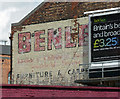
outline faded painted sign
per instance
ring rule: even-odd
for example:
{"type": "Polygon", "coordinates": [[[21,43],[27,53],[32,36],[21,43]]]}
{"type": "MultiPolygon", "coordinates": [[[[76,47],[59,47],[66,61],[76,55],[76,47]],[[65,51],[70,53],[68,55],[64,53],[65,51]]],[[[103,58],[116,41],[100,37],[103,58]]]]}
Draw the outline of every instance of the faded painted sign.
{"type": "Polygon", "coordinates": [[[61,21],[52,22],[40,24],[30,25],[25,26],[25,28],[21,31],[17,31],[14,35],[12,45],[13,43],[13,75],[14,83],[21,84],[35,84],[44,85],[42,84],[49,85],[74,85],[74,79],[75,81],[78,77],[81,78],[83,76],[79,77],[80,72],[79,65],[80,64],[87,63],[88,61],[88,18],[78,18],[76,20],[78,24],[75,24],[74,21],[76,19],[73,19],[61,21]]]}

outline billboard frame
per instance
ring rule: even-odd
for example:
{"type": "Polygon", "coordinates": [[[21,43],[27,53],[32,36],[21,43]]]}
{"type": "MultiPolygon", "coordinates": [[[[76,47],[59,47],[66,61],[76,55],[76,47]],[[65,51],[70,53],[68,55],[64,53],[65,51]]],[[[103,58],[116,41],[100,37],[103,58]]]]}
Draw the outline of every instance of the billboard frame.
{"type": "MultiPolygon", "coordinates": [[[[117,14],[117,13],[120,13],[120,10],[117,9],[116,11],[111,11],[111,12],[104,12],[104,9],[102,13],[102,10],[100,11],[100,13],[94,13],[94,10],[93,13],[92,13],[88,16],[89,17],[89,29],[88,30],[89,31],[89,64],[92,64],[93,63],[94,64],[95,63],[95,64],[98,63],[98,64],[102,62],[103,64],[104,62],[110,62],[110,61],[100,61],[100,62],[92,62],[91,57],[92,55],[91,55],[91,17],[96,17],[96,16],[112,15],[112,14],[117,14]],[[117,10],[118,10],[118,11],[117,10]]],[[[118,60],[114,60],[114,61],[118,61],[118,60]]],[[[113,60],[112,60],[113,61],[113,60]]]]}

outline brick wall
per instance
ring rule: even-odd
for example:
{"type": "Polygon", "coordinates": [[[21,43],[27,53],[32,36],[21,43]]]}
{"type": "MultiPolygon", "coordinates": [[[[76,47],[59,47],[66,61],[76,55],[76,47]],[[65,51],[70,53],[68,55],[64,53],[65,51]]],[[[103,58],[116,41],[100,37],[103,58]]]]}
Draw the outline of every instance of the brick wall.
{"type": "Polygon", "coordinates": [[[28,15],[17,24],[12,25],[12,33],[16,32],[17,30],[21,30],[23,25],[26,25],[35,24],[49,22],[63,20],[69,19],[73,19],[73,18],[77,17],[79,18],[84,16],[84,12],[89,11],[104,9],[118,7],[120,6],[120,2],[57,2],[59,3],[55,2],[47,2],[40,4],[37,8],[28,15]]]}
{"type": "Polygon", "coordinates": [[[76,98],[75,99],[79,97],[81,99],[81,98],[84,99],[120,99],[120,88],[104,87],[77,87],[71,86],[73,87],[53,86],[40,86],[36,85],[38,86],[20,85],[2,85],[2,90],[0,87],[0,91],[2,91],[2,95],[0,95],[4,98],[2,99],[6,98],[13,99],[16,97],[17,99],[22,98],[22,99],[26,98],[31,99],[37,98],[38,99],[41,97],[42,98],[47,98],[47,99],[51,98],[51,99],[55,98],[59,99],[58,98],[62,99],[60,98],[66,98],[64,99],[68,98],[72,99],[76,98]]]}
{"type": "MultiPolygon", "coordinates": [[[[58,28],[62,27],[63,33],[62,31],[63,36],[62,34],[63,41],[65,41],[65,27],[75,25],[72,23],[70,23],[72,19],[75,23],[77,21],[76,18],[78,18],[78,22],[82,25],[87,25],[88,23],[88,17],[83,14],[84,12],[89,11],[104,9],[116,7],[119,7],[120,2],[46,2],[41,4],[34,10],[28,15],[24,18],[18,23],[14,24],[12,24],[12,30],[13,42],[12,40],[13,48],[12,46],[13,54],[12,52],[13,58],[12,56],[13,65],[12,63],[13,69],[13,74],[14,82],[18,84],[17,80],[19,79],[19,82],[26,84],[35,84],[34,81],[35,81],[41,84],[41,80],[36,74],[41,75],[42,73],[46,77],[47,77],[49,73],[51,76],[51,71],[53,71],[57,73],[52,73],[56,76],[57,74],[62,74],[59,72],[61,69],[61,72],[65,72],[64,75],[60,76],[60,80],[59,77],[55,77],[55,81],[64,81],[63,83],[68,81],[70,82],[74,82],[76,76],[72,74],[79,70],[76,68],[79,68],[79,64],[83,64],[83,57],[84,53],[80,49],[84,49],[82,47],[77,48],[75,45],[75,49],[71,48],[67,49],[55,50],[49,50],[49,52],[46,46],[47,44],[48,46],[48,39],[50,33],[48,32],[52,27],[54,30],[58,30],[58,28]],[[39,30],[43,30],[41,37],[37,38],[36,41],[41,39],[40,43],[44,43],[45,44],[41,45],[43,48],[43,50],[41,53],[40,51],[36,53],[34,49],[35,47],[34,44],[36,44],[34,37],[36,36],[34,34],[39,30]],[[22,42],[21,45],[24,45],[27,35],[29,39],[27,42],[28,46],[29,46],[30,54],[29,53],[20,55],[18,46],[19,42],[22,42]],[[47,56],[57,56],[65,56],[64,58],[67,56],[67,58],[63,60],[57,61],[55,57],[49,61],[47,56]],[[71,78],[65,78],[65,73],[70,73],[71,71],[71,78]],[[75,59],[72,58],[75,57],[76,53],[80,55],[83,55],[79,56],[75,59]],[[35,77],[34,75],[36,75],[37,80],[34,80],[30,78],[35,77]],[[50,65],[55,63],[57,64],[55,69],[55,65],[51,65],[53,66],[51,68],[50,65]],[[70,61],[65,63],[64,60],[68,60],[70,61]],[[48,66],[42,69],[42,66],[48,66]],[[29,81],[27,83],[23,82],[25,81],[29,81]],[[62,65],[63,62],[66,65],[62,65]],[[79,52],[77,53],[78,48],[79,52]],[[76,61],[71,61],[71,60],[75,60],[76,61]],[[72,67],[70,70],[70,66],[72,67]],[[78,53],[82,53],[83,54],[80,54],[78,53]],[[35,62],[33,60],[34,58],[35,62]],[[77,61],[81,60],[80,61],[80,62],[77,61]],[[21,39],[20,37],[21,34],[21,39]],[[29,63],[32,62],[34,63],[29,63]],[[72,81],[69,80],[71,79],[72,81]]],[[[42,84],[50,83],[51,85],[53,84],[54,86],[54,81],[52,76],[52,80],[49,78],[42,79],[42,84]],[[52,84],[50,82],[48,81],[52,81],[52,84]]],[[[72,39],[72,32],[71,32],[69,37],[68,38],[72,39]]],[[[66,42],[62,45],[65,47],[66,42]]],[[[35,48],[38,48],[40,45],[39,45],[35,48]]],[[[88,47],[84,48],[88,50],[88,47]]],[[[21,49],[19,50],[24,53],[21,49]]],[[[88,61],[88,57],[87,55],[87,59],[88,61]]],[[[79,37],[81,37],[80,34],[79,37]]]]}
{"type": "Polygon", "coordinates": [[[88,52],[88,46],[87,48],[88,42],[87,40],[88,36],[88,32],[87,34],[88,26],[88,18],[84,17],[85,18],[80,18],[76,21],[80,23],[79,30],[79,35],[77,31],[76,36],[73,30],[75,27],[73,27],[73,20],[72,19],[46,23],[40,24],[31,25],[27,25],[26,24],[25,29],[14,34],[13,40],[12,45],[13,43],[13,59],[12,74],[14,77],[14,85],[15,83],[24,84],[37,84],[42,85],[40,84],[51,85],[70,85],[75,84],[74,80],[79,78],[83,78],[84,77],[79,77],[79,73],[80,69],[79,68],[79,64],[87,63],[88,61],[88,56],[87,58],[88,52]],[[71,43],[70,40],[70,32],[72,34],[71,43]],[[83,34],[85,34],[84,38],[87,39],[83,41],[83,34]],[[27,41],[29,42],[28,43],[23,41],[24,38],[26,42],[27,41]],[[23,47],[24,45],[28,47],[24,48],[23,47]],[[39,43],[39,38],[41,38],[41,40],[39,43]],[[84,29],[85,31],[86,29],[86,35],[85,33],[84,29]],[[39,32],[40,33],[42,34],[40,36],[39,32]],[[32,35],[34,36],[29,36],[32,35]],[[86,48],[87,50],[84,49],[86,48]],[[84,57],[84,62],[83,60],[84,57]]]}
{"type": "Polygon", "coordinates": [[[1,69],[0,70],[2,70],[1,77],[0,78],[2,78],[1,81],[2,84],[8,84],[8,75],[10,71],[10,56],[8,55],[0,55],[0,64],[3,64],[1,65],[0,66],[1,69]]]}

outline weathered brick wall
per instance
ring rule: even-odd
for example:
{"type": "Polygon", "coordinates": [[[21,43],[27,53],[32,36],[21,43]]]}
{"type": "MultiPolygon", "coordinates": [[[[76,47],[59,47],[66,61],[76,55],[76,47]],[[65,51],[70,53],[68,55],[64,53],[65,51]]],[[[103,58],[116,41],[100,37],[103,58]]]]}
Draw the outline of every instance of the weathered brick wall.
{"type": "Polygon", "coordinates": [[[72,98],[88,99],[120,99],[120,88],[104,87],[76,87],[72,86],[72,87],[54,86],[36,86],[20,85],[22,86],[18,85],[3,85],[1,89],[0,87],[0,92],[2,92],[1,98],[2,97],[3,99],[6,98],[12,99],[16,98],[25,99],[23,98],[32,99],[36,99],[45,98],[49,99],[49,98],[53,99],[55,98],[59,99],[63,98],[67,99],[66,98],[74,99],[72,98]]]}
{"type": "MultiPolygon", "coordinates": [[[[104,9],[108,8],[119,7],[120,2],[47,2],[43,3],[39,6],[31,13],[18,23],[12,25],[12,42],[13,58],[12,56],[13,65],[12,63],[13,69],[13,79],[14,83],[24,84],[48,84],[53,85],[57,83],[55,82],[60,82],[56,84],[68,85],[72,85],[74,81],[76,78],[76,72],[79,73],[79,64],[87,63],[88,59],[88,54],[84,53],[83,50],[88,50],[88,45],[86,48],[80,47],[79,48],[79,43],[80,39],[81,41],[83,40],[78,32],[72,31],[74,32],[73,34],[70,30],[70,37],[66,38],[66,32],[65,27],[70,26],[72,27],[72,29],[76,29],[76,27],[74,28],[73,27],[77,25],[77,29],[78,29],[78,25],[79,23],[79,30],[82,30],[83,33],[85,31],[81,28],[85,28],[83,27],[88,24],[88,16],[84,16],[83,12],[90,11],[104,9]],[[53,43],[55,36],[59,39],[60,33],[57,37],[55,29],[59,34],[59,28],[61,28],[62,29],[62,49],[58,50],[55,50],[55,41],[53,45],[53,43]],[[77,37],[77,47],[73,48],[65,49],[66,41],[65,40],[69,39],[71,40],[68,40],[69,44],[72,40],[73,44],[75,39],[75,42],[77,37]],[[51,75],[51,71],[54,71],[54,76],[61,74],[62,71],[64,75],[58,75],[61,77],[54,77],[55,79],[48,77],[48,74],[51,75]],[[50,37],[49,32],[50,28],[54,30],[54,38],[50,39],[53,41],[48,40],[50,37]],[[21,50],[22,46],[26,44],[26,41],[29,46],[27,50],[25,45],[23,50],[21,50]],[[40,31],[43,30],[42,32],[37,34],[41,34],[43,35],[37,35],[40,37],[35,38],[33,38],[37,36],[36,31],[40,31]],[[65,78],[65,73],[70,73],[70,71],[72,76],[67,78],[68,74],[65,78]],[[20,53],[24,52],[26,51],[30,52],[30,54],[28,53],[20,55],[20,53]],[[41,80],[40,77],[41,73],[43,73],[45,77],[44,76],[41,80]],[[43,50],[39,53],[33,52],[37,50],[43,50]],[[52,48],[48,44],[50,43],[48,42],[52,42],[52,48]],[[60,58],[61,58],[62,55],[62,60],[60,59],[57,60],[56,56],[60,58]],[[45,43],[39,46],[38,44],[38,40],[40,44],[41,43],[45,43]],[[83,20],[78,21],[78,23],[76,17],[78,20],[83,18],[83,20]],[[63,59],[63,56],[67,56],[67,60],[65,57],[63,59]],[[34,81],[33,77],[38,79],[34,81]],[[32,62],[34,58],[36,62],[32,62]],[[82,57],[84,56],[85,54],[87,58],[82,57]],[[72,22],[68,20],[73,20],[73,24],[72,22]],[[48,61],[48,56],[50,60],[52,61],[48,61]],[[38,72],[39,76],[36,76],[38,72]],[[28,41],[25,39],[30,39],[28,41]],[[51,48],[50,51],[47,50],[51,48]],[[81,55],[79,56],[74,56],[76,55],[81,55]],[[41,48],[38,47],[41,46],[41,48]],[[72,74],[75,73],[75,75],[72,74]],[[83,61],[86,60],[85,62],[83,61]],[[67,83],[70,82],[69,84],[67,83]],[[41,82],[42,79],[42,83],[41,82]]],[[[60,45],[56,47],[61,48],[60,45]]],[[[88,33],[85,34],[88,36],[88,33]]],[[[74,44],[71,46],[74,47],[74,44]]]]}
{"type": "Polygon", "coordinates": [[[12,67],[13,67],[12,71],[14,82],[14,83],[21,84],[29,84],[50,85],[71,85],[75,84],[74,80],[79,78],[83,78],[83,76],[79,77],[80,67],[79,69],[79,64],[88,63],[88,19],[89,18],[86,17],[77,19],[78,24],[76,29],[77,29],[77,33],[73,33],[75,32],[74,21],[76,21],[72,19],[61,21],[51,22],[40,24],[30,25],[26,25],[24,29],[22,31],[18,31],[14,34],[13,39],[12,46],[13,44],[13,62],[12,67]],[[79,31],[79,35],[78,32],[78,30],[79,31]],[[79,30],[77,28],[78,28],[79,27],[79,30]]]}
{"type": "Polygon", "coordinates": [[[116,7],[119,7],[120,6],[120,2],[57,2],[59,3],[55,2],[47,2],[43,5],[30,16],[24,21],[20,24],[23,25],[35,24],[40,23],[49,22],[68,19],[73,19],[75,15],[76,16],[79,18],[83,16],[84,16],[84,12],[89,11],[104,9],[116,7]]]}
{"type": "Polygon", "coordinates": [[[34,12],[34,13],[28,16],[22,20],[21,21],[19,24],[12,26],[12,33],[14,34],[15,31],[20,30],[21,30],[23,25],[35,24],[48,22],[57,21],[61,20],[72,19],[76,17],[78,17],[79,18],[84,16],[84,12],[89,11],[104,9],[118,7],[120,6],[120,2],[57,2],[59,3],[55,2],[46,2],[42,4],[41,3],[40,7],[38,6],[34,12]]]}
{"type": "Polygon", "coordinates": [[[10,71],[11,67],[10,66],[10,56],[6,55],[0,55],[0,65],[1,63],[0,67],[1,69],[0,70],[2,70],[2,72],[0,72],[1,76],[0,78],[2,79],[0,80],[2,84],[8,84],[8,75],[10,71]]]}

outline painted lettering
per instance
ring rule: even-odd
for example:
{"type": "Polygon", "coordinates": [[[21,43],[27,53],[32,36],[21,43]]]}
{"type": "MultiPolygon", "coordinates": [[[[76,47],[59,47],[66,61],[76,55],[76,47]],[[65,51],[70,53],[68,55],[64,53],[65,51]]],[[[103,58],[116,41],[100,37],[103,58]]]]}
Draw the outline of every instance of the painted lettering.
{"type": "Polygon", "coordinates": [[[78,74],[80,73],[80,70],[78,69],[72,69],[68,70],[68,73],[69,75],[78,74]]]}
{"type": "Polygon", "coordinates": [[[71,31],[72,31],[71,27],[67,26],[69,27],[65,27],[65,39],[66,43],[65,41],[65,47],[68,48],[72,48],[76,46],[77,45],[73,42],[71,42],[71,31]]]}
{"type": "MultiPolygon", "coordinates": [[[[56,29],[48,29],[48,32],[47,39],[44,39],[46,38],[41,36],[45,36],[45,30],[35,31],[32,35],[33,38],[34,36],[34,49],[32,50],[37,51],[45,51],[45,49],[46,45],[48,50],[52,50],[52,44],[53,44],[55,49],[61,49],[62,47],[62,29],[60,28],[56,29]],[[47,40],[47,46],[46,43],[45,44],[46,41],[44,40],[47,40]]],[[[77,32],[75,33],[71,33],[72,29],[70,26],[65,27],[65,48],[72,48],[76,47],[77,42],[78,43],[78,47],[83,46],[87,46],[88,44],[88,25],[80,25],[79,28],[78,34],[77,32]]],[[[27,53],[31,51],[31,33],[29,32],[25,32],[27,33],[19,33],[18,36],[18,53],[20,54],[27,53]]]]}
{"type": "Polygon", "coordinates": [[[29,33],[19,33],[18,36],[18,53],[21,53],[19,54],[24,53],[30,52],[31,48],[31,33],[27,32],[29,33]]]}
{"type": "Polygon", "coordinates": [[[88,38],[87,40],[88,34],[88,25],[80,25],[79,28],[79,47],[82,46],[88,45],[88,38]]]}
{"type": "Polygon", "coordinates": [[[35,34],[35,38],[34,51],[45,51],[45,46],[41,46],[41,43],[45,43],[45,38],[41,38],[40,36],[46,33],[45,32],[44,30],[42,31],[36,31],[35,34]]]}
{"type": "Polygon", "coordinates": [[[48,50],[52,50],[52,41],[55,47],[55,49],[63,48],[62,47],[62,30],[63,29],[59,28],[55,30],[53,29],[49,29],[48,32],[48,50]]]}

